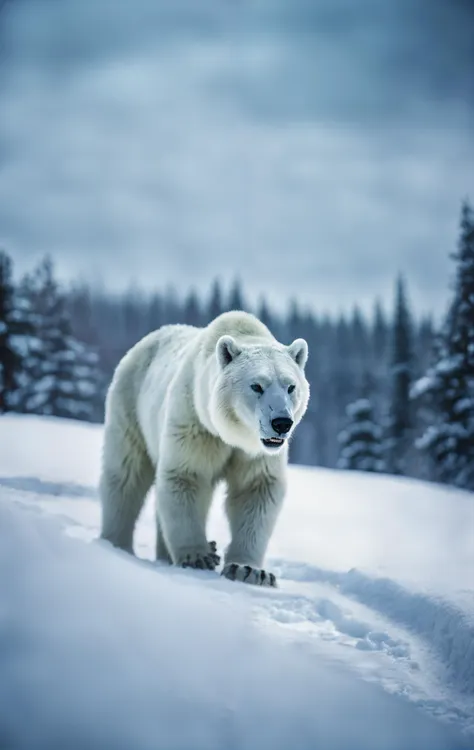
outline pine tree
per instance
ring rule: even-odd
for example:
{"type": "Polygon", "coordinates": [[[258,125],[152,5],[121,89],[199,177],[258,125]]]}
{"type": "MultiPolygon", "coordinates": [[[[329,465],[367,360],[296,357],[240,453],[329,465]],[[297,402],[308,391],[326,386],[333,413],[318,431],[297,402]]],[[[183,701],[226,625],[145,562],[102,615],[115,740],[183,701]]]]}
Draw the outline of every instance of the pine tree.
{"type": "Polygon", "coordinates": [[[122,347],[125,352],[130,348],[144,336],[147,330],[147,326],[148,322],[146,314],[146,309],[142,302],[147,297],[140,288],[133,284],[131,284],[124,294],[120,308],[120,317],[118,323],[119,328],[122,338],[122,347]]]}
{"type": "Polygon", "coordinates": [[[247,306],[244,299],[240,279],[235,279],[232,285],[229,295],[228,306],[227,304],[228,310],[247,310],[247,306]]]}
{"type": "Polygon", "coordinates": [[[383,309],[378,299],[374,306],[369,336],[370,342],[370,349],[366,363],[366,367],[370,370],[373,378],[373,390],[371,394],[371,398],[377,413],[386,415],[388,411],[388,358],[387,358],[389,347],[389,326],[383,309]]]}
{"type": "Polygon", "coordinates": [[[193,288],[185,298],[183,313],[183,322],[186,324],[199,327],[202,323],[202,315],[198,297],[196,292],[193,288]]]}
{"type": "Polygon", "coordinates": [[[353,347],[358,359],[366,363],[369,351],[369,336],[366,319],[358,306],[355,306],[353,312],[351,324],[352,324],[353,347]]]}
{"type": "Polygon", "coordinates": [[[258,303],[256,314],[259,319],[263,323],[267,326],[272,333],[274,333],[275,327],[275,322],[274,317],[271,310],[268,305],[266,300],[262,295],[258,303]]]}
{"type": "Polygon", "coordinates": [[[17,375],[20,365],[20,360],[12,344],[10,324],[13,308],[13,298],[14,290],[12,276],[12,267],[11,260],[4,251],[0,251],[0,413],[6,412],[9,408],[11,397],[17,387],[17,375]]]}
{"type": "Polygon", "coordinates": [[[166,290],[163,301],[163,325],[174,324],[182,322],[182,311],[176,290],[171,284],[166,290]]]}
{"type": "Polygon", "coordinates": [[[474,490],[474,213],[466,202],[462,208],[460,239],[457,253],[453,256],[457,264],[454,295],[443,330],[437,345],[435,363],[415,385],[412,392],[413,397],[421,400],[428,412],[429,425],[416,445],[431,458],[432,477],[439,481],[474,490]]]}
{"type": "Polygon", "coordinates": [[[210,297],[207,307],[206,314],[206,323],[210,322],[224,311],[223,297],[220,280],[216,278],[212,286],[210,297]]]}
{"type": "Polygon", "coordinates": [[[98,342],[97,330],[94,322],[93,299],[91,288],[86,284],[82,282],[73,285],[70,289],[66,301],[68,313],[74,334],[80,340],[92,346],[97,346],[98,342]]]}
{"type": "Polygon", "coordinates": [[[334,350],[332,355],[333,361],[332,386],[336,407],[338,414],[339,428],[344,414],[345,405],[351,401],[354,397],[353,374],[353,342],[351,334],[351,328],[345,317],[342,314],[338,319],[334,333],[334,350]]]}
{"type": "Polygon", "coordinates": [[[13,281],[12,261],[5,251],[0,251],[0,413],[17,410],[19,393],[23,371],[26,352],[26,341],[32,330],[30,323],[24,314],[13,281]]]}
{"type": "Polygon", "coordinates": [[[286,337],[289,343],[301,335],[301,328],[303,317],[296,299],[292,299],[290,302],[289,310],[286,322],[286,337]]]}
{"type": "Polygon", "coordinates": [[[388,423],[388,431],[386,447],[387,454],[386,458],[389,471],[395,474],[406,474],[410,472],[410,450],[412,443],[413,418],[410,397],[410,392],[413,374],[413,324],[406,296],[404,279],[400,276],[397,281],[395,311],[391,347],[391,367],[390,371],[391,387],[388,423]]]}
{"type": "Polygon", "coordinates": [[[345,429],[339,434],[340,454],[337,468],[373,472],[382,472],[385,467],[382,455],[382,432],[379,426],[375,423],[372,405],[368,399],[359,399],[348,406],[346,411],[348,423],[345,429]]]}
{"type": "Polygon", "coordinates": [[[372,350],[375,363],[379,363],[384,362],[386,358],[389,340],[389,331],[387,321],[382,307],[379,300],[377,300],[374,307],[372,333],[372,350]]]}
{"type": "Polygon", "coordinates": [[[370,353],[369,332],[367,322],[365,316],[357,305],[353,309],[352,318],[350,322],[351,356],[350,369],[355,390],[360,393],[362,386],[365,382],[367,370],[367,361],[370,353]]]}
{"type": "Polygon", "coordinates": [[[433,320],[430,315],[426,315],[421,319],[419,328],[416,332],[417,376],[421,375],[430,366],[432,359],[433,351],[435,343],[435,337],[433,320]]]}
{"type": "Polygon", "coordinates": [[[457,269],[454,300],[452,313],[450,317],[450,325],[449,334],[452,352],[461,358],[466,371],[466,378],[472,386],[470,379],[474,374],[474,211],[466,201],[462,206],[460,235],[457,253],[453,256],[457,264],[457,269]]]}
{"type": "Polygon", "coordinates": [[[52,261],[47,257],[40,265],[36,272],[24,279],[21,290],[35,325],[35,335],[30,338],[27,360],[27,376],[21,391],[20,405],[23,412],[87,420],[92,421],[98,418],[101,410],[99,404],[102,399],[103,391],[98,364],[98,354],[72,335],[71,324],[66,309],[65,299],[61,293],[55,280],[52,261]]]}
{"type": "Polygon", "coordinates": [[[163,301],[161,295],[155,291],[149,300],[146,318],[147,318],[147,331],[150,332],[158,329],[163,323],[164,318],[163,305],[163,301]]]}

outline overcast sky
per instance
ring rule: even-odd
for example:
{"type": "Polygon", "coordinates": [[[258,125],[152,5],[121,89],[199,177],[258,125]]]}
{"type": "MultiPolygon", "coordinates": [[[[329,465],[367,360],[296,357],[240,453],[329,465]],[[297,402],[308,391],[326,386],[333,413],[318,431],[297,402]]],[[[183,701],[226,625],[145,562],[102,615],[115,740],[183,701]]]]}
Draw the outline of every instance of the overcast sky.
{"type": "Polygon", "coordinates": [[[413,305],[420,311],[444,309],[462,197],[474,198],[474,2],[468,0],[98,0],[10,0],[0,16],[0,240],[24,271],[45,252],[53,253],[62,277],[82,275],[118,289],[134,281],[145,286],[208,287],[217,274],[227,283],[237,274],[253,296],[263,291],[275,305],[294,296],[318,310],[348,309],[356,302],[368,307],[377,295],[390,302],[393,278],[398,271],[407,273],[413,305]]]}

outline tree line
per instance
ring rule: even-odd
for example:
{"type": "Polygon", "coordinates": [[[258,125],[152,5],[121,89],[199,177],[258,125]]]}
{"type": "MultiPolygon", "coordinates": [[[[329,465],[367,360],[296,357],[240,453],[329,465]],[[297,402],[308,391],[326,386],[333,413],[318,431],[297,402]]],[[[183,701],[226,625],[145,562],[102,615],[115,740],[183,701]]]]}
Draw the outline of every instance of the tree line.
{"type": "Polygon", "coordinates": [[[369,317],[356,306],[350,316],[317,315],[294,300],[284,314],[277,314],[263,297],[252,310],[237,279],[228,290],[216,279],[206,297],[192,290],[182,297],[172,288],[146,293],[135,286],[117,294],[85,282],[61,286],[56,279],[53,261],[48,257],[21,279],[14,279],[12,258],[0,250],[0,411],[48,415],[100,422],[103,418],[104,397],[115,366],[126,351],[144,335],[165,324],[180,323],[203,326],[225,310],[238,309],[253,311],[281,341],[288,343],[299,336],[307,339],[310,350],[307,372],[312,392],[309,409],[291,444],[291,460],[295,463],[400,474],[444,482],[474,489],[474,220],[471,206],[463,204],[458,249],[455,255],[455,281],[446,318],[437,330],[430,315],[419,320],[411,313],[405,280],[400,276],[395,283],[393,309],[388,314],[377,301],[369,317]]]}

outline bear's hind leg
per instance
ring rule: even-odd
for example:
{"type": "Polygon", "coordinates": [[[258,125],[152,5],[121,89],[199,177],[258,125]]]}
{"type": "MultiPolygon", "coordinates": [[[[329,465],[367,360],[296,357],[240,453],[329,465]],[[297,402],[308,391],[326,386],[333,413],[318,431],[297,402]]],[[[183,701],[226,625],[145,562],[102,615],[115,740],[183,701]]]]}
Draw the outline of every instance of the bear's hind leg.
{"type": "Polygon", "coordinates": [[[113,423],[106,426],[103,461],[100,482],[100,495],[102,507],[102,516],[101,537],[117,547],[133,553],[133,536],[135,524],[143,506],[146,495],[153,482],[154,470],[138,428],[120,428],[113,423]]]}
{"type": "Polygon", "coordinates": [[[160,522],[157,515],[156,517],[156,559],[159,561],[166,562],[172,565],[172,558],[169,551],[164,538],[160,522]]]}

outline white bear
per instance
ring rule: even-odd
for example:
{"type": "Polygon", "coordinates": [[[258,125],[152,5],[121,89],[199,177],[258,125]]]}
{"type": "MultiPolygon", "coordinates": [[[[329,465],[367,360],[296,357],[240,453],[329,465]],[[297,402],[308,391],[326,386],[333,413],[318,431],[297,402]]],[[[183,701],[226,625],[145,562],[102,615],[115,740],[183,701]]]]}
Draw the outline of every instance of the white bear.
{"type": "Polygon", "coordinates": [[[156,494],[157,558],[177,565],[214,570],[220,562],[215,543],[206,541],[206,521],[214,489],[221,479],[227,484],[226,509],[232,539],[226,551],[222,573],[225,577],[262,585],[276,585],[275,576],[262,568],[264,555],[285,495],[289,439],[306,411],[310,388],[303,372],[309,351],[304,339],[296,339],[289,347],[278,342],[263,323],[248,313],[232,311],[221,315],[204,328],[182,325],[167,325],[143,338],[120,360],[106,398],[105,434],[100,489],[102,508],[102,538],[132,553],[134,528],[146,495],[154,481],[156,494]]]}

